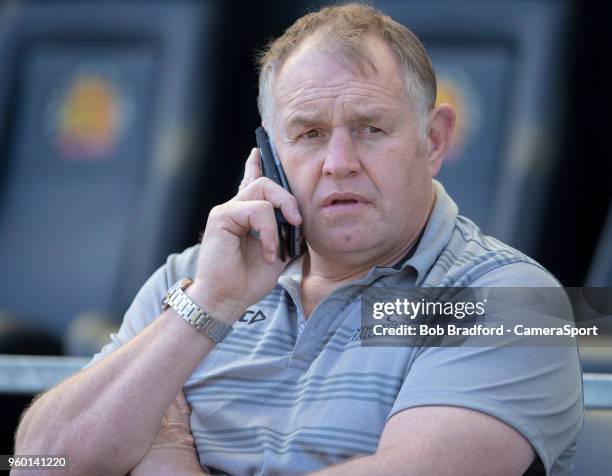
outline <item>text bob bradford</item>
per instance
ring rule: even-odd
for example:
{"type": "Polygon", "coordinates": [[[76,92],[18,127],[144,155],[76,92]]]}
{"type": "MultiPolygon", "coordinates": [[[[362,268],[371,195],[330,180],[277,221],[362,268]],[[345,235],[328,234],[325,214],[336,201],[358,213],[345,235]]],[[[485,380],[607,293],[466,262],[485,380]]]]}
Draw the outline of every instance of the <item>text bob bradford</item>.
{"type": "Polygon", "coordinates": [[[479,324],[466,327],[449,324],[443,326],[423,324],[417,325],[389,325],[377,324],[372,327],[373,335],[378,336],[491,336],[495,335],[500,336],[507,334],[513,334],[517,336],[567,336],[573,338],[580,336],[595,336],[599,335],[597,325],[590,328],[576,328],[569,324],[566,324],[560,327],[549,327],[545,328],[535,327],[529,327],[519,324],[507,328],[502,324],[495,326],[486,326],[479,324]]]}

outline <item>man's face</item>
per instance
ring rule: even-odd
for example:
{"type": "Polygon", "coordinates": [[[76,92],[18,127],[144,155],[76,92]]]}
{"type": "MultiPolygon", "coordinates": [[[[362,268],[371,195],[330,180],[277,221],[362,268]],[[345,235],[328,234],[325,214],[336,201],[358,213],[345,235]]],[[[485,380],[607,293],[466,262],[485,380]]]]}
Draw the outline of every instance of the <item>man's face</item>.
{"type": "Polygon", "coordinates": [[[433,198],[431,177],[426,158],[420,151],[416,117],[406,93],[399,63],[388,46],[381,40],[372,37],[368,43],[368,55],[376,70],[365,64],[365,75],[332,53],[323,52],[308,40],[285,62],[274,83],[272,128],[278,153],[302,213],[304,234],[310,246],[320,253],[364,252],[374,255],[382,255],[405,244],[418,231],[429,211],[433,198]]]}

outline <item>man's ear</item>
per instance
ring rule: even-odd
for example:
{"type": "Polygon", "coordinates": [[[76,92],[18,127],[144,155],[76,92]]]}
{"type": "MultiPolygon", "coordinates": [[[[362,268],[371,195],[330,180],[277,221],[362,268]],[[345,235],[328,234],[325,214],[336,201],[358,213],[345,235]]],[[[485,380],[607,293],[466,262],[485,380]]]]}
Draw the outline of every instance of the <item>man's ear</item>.
{"type": "Polygon", "coordinates": [[[429,115],[427,129],[427,158],[429,171],[431,177],[435,177],[438,173],[442,164],[443,159],[447,151],[450,146],[456,118],[456,114],[453,108],[449,104],[443,103],[434,108],[429,115]]]}

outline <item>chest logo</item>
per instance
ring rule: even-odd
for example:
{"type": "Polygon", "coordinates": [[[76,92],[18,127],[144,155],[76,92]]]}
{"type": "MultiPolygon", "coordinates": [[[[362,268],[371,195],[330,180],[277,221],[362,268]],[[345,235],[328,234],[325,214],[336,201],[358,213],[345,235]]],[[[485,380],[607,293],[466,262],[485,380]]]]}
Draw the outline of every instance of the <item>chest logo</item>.
{"type": "Polygon", "coordinates": [[[265,320],[267,316],[260,310],[256,312],[251,310],[247,310],[243,316],[238,320],[241,322],[245,322],[249,324],[249,325],[252,324],[265,320]]]}

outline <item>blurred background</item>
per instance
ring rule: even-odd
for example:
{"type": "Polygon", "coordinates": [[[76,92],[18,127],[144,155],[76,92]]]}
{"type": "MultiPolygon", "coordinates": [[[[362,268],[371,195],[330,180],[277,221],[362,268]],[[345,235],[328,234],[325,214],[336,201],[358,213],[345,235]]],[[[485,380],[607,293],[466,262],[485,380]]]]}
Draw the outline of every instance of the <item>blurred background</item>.
{"type": "MultiPolygon", "coordinates": [[[[0,350],[1,354],[90,356],[105,342],[144,280],[172,254],[198,242],[210,208],[233,197],[241,178],[243,163],[255,143],[253,131],[260,123],[256,106],[257,76],[253,54],[317,3],[301,1],[30,1],[0,2],[0,320],[0,350]]],[[[487,232],[538,260],[566,286],[612,286],[612,226],[610,153],[604,146],[611,125],[607,62],[612,45],[612,11],[606,3],[559,1],[369,1],[417,33],[430,53],[439,81],[438,101],[453,103],[459,114],[453,147],[439,177],[463,213],[487,232]]],[[[32,381],[33,361],[51,376],[59,368],[76,369],[83,360],[41,361],[0,359],[3,423],[0,453],[10,454],[16,418],[32,395],[44,388],[32,381]]]]}

